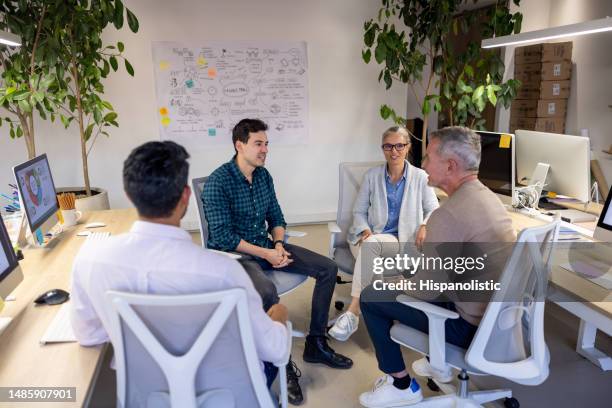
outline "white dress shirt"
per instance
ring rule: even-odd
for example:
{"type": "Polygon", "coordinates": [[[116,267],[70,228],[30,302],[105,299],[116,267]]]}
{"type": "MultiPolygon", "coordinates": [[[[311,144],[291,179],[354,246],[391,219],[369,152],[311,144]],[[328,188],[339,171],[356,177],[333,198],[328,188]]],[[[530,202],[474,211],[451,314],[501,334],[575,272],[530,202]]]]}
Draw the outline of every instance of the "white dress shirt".
{"type": "MultiPolygon", "coordinates": [[[[75,259],[72,272],[71,321],[76,338],[82,346],[93,346],[109,341],[107,330],[110,320],[106,295],[107,290],[113,290],[137,293],[164,294],[194,294],[240,287],[246,289],[250,318],[256,348],[260,361],[281,362],[285,353],[288,333],[284,325],[274,321],[264,312],[261,299],[247,274],[237,261],[197,246],[187,232],[177,227],[141,221],[136,221],[128,233],[114,236],[102,241],[85,243],[75,259]]],[[[233,352],[228,349],[228,356],[233,352]]]]}

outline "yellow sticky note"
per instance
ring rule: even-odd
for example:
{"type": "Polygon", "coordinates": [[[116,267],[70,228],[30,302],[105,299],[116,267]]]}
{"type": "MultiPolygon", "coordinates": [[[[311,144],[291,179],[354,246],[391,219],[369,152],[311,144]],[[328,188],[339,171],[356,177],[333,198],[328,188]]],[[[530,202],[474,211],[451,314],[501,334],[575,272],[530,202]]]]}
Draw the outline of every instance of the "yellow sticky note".
{"type": "Polygon", "coordinates": [[[167,127],[170,123],[171,121],[169,117],[165,116],[161,119],[162,126],[167,127]]]}
{"type": "Polygon", "coordinates": [[[208,71],[208,76],[212,78],[214,78],[217,74],[217,70],[214,68],[209,68],[208,71]]]}
{"type": "Polygon", "coordinates": [[[205,66],[207,63],[206,59],[202,56],[200,56],[197,60],[197,65],[200,66],[205,66]]]}
{"type": "Polygon", "coordinates": [[[510,148],[511,139],[511,135],[506,134],[502,134],[500,138],[499,147],[500,148],[510,148]]]}
{"type": "Polygon", "coordinates": [[[161,109],[160,107],[159,113],[163,116],[164,116],[168,115],[168,111],[166,107],[162,107],[161,109]]]}
{"type": "Polygon", "coordinates": [[[168,69],[169,69],[170,65],[171,64],[167,61],[163,60],[164,61],[160,61],[159,66],[160,70],[164,71],[168,69]]]}
{"type": "Polygon", "coordinates": [[[57,216],[60,224],[64,224],[64,220],[63,218],[62,211],[60,210],[57,211],[57,216]]]}
{"type": "Polygon", "coordinates": [[[547,193],[547,197],[550,198],[556,198],[557,194],[556,192],[550,191],[547,193]]]}

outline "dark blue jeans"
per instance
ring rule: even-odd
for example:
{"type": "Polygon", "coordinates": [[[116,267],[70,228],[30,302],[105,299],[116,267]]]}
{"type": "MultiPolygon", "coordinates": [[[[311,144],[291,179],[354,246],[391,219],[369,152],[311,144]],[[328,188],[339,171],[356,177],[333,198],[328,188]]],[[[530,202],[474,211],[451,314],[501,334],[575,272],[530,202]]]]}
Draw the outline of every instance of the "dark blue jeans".
{"type": "Polygon", "coordinates": [[[279,299],[276,287],[265,274],[263,270],[278,270],[290,273],[310,276],[316,280],[311,303],[311,318],[309,334],[313,336],[325,336],[330,305],[336,282],[336,277],[338,270],[337,265],[331,259],[304,248],[290,244],[285,244],[285,249],[290,252],[293,262],[285,267],[275,269],[266,260],[256,257],[246,256],[239,261],[250,277],[256,289],[262,298],[264,310],[268,310],[272,305],[278,303],[279,299]]]}
{"type": "MultiPolygon", "coordinates": [[[[425,314],[421,311],[397,302],[389,301],[376,301],[377,293],[371,285],[362,291],[360,299],[361,312],[374,346],[379,367],[382,372],[389,374],[402,371],[406,368],[401,354],[400,345],[394,342],[389,335],[394,320],[428,334],[428,320],[425,314]]],[[[445,323],[445,331],[446,341],[463,348],[468,348],[478,328],[460,317],[456,319],[447,319],[445,323]]],[[[436,305],[456,312],[453,302],[431,302],[436,305]]],[[[398,291],[394,298],[403,292],[398,291]]],[[[386,297],[391,293],[387,292],[386,297]]]]}

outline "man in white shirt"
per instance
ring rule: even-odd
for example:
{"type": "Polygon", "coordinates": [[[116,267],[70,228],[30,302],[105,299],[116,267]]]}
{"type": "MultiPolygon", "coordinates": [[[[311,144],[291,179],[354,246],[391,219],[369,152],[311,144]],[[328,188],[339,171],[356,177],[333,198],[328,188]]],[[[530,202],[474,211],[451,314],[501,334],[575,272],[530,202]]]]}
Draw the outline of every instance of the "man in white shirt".
{"type": "MultiPolygon", "coordinates": [[[[273,363],[282,361],[286,347],[288,333],[285,326],[288,316],[286,306],[279,304],[273,305],[266,314],[263,309],[261,298],[254,288],[250,279],[238,262],[225,256],[203,249],[192,242],[190,235],[178,226],[188,207],[191,191],[187,183],[189,167],[187,160],[189,156],[183,147],[173,142],[148,142],[133,150],[125,162],[123,172],[124,190],[138,211],[139,217],[129,232],[96,242],[84,244],[76,258],[73,266],[71,322],[75,335],[82,346],[93,346],[109,341],[108,330],[110,318],[106,296],[106,291],[113,290],[140,293],[163,294],[194,294],[241,287],[247,291],[248,306],[256,349],[260,360],[273,363]]],[[[276,373],[268,363],[265,370],[269,386],[276,373]]],[[[234,351],[228,350],[224,355],[231,356],[234,351]]]]}

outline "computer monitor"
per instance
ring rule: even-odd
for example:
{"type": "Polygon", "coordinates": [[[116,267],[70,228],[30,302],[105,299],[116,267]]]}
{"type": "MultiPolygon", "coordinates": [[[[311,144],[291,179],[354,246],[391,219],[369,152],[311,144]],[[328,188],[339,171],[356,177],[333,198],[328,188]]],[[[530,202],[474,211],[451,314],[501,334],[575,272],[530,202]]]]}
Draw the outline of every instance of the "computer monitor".
{"type": "Polygon", "coordinates": [[[59,208],[57,201],[56,192],[46,153],[33,159],[14,167],[13,170],[21,201],[29,226],[33,236],[39,235],[37,238],[40,244],[41,237],[51,230],[59,221],[56,215],[59,208]],[[40,234],[35,233],[40,229],[40,234]]]}
{"type": "Polygon", "coordinates": [[[515,172],[514,135],[505,133],[498,133],[481,131],[477,131],[481,138],[481,159],[478,177],[481,182],[500,197],[501,201],[511,205],[515,183],[515,172]]]}
{"type": "Polygon", "coordinates": [[[599,218],[593,237],[598,240],[612,243],[612,208],[611,204],[612,198],[612,187],[608,195],[606,201],[599,218]]]}
{"type": "Polygon", "coordinates": [[[590,202],[590,143],[587,137],[522,130],[516,130],[516,147],[517,181],[521,184],[529,185],[531,176],[539,163],[548,164],[549,168],[546,184],[544,190],[576,199],[582,202],[590,202]]]}
{"type": "Polygon", "coordinates": [[[0,217],[0,298],[5,299],[23,279],[23,274],[19,266],[17,257],[15,253],[10,239],[8,233],[1,216],[0,217]]]}

